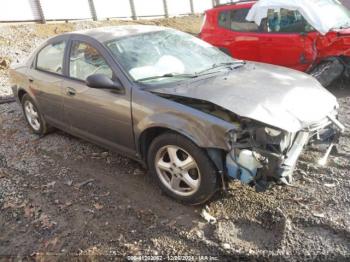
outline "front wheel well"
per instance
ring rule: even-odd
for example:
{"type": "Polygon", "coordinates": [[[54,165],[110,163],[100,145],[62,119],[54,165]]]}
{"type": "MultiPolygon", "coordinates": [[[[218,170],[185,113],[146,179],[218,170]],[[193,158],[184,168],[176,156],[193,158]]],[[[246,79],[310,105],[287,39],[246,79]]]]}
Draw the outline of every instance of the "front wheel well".
{"type": "Polygon", "coordinates": [[[22,89],[21,88],[18,92],[18,95],[19,101],[22,101],[23,96],[28,93],[24,90],[22,89]]]}
{"type": "MultiPolygon", "coordinates": [[[[175,133],[181,135],[185,136],[184,135],[174,130],[168,128],[160,127],[154,127],[144,130],[141,135],[140,134],[139,145],[139,151],[143,160],[147,160],[147,155],[148,149],[150,146],[153,140],[160,135],[167,132],[175,133]]],[[[219,171],[223,171],[224,169],[224,150],[211,148],[203,148],[208,156],[212,160],[216,167],[219,171]]],[[[196,144],[192,139],[191,140],[196,144]]]]}
{"type": "Polygon", "coordinates": [[[329,86],[336,80],[343,75],[347,73],[347,68],[346,64],[342,58],[340,57],[330,57],[321,61],[308,72],[311,76],[315,77],[324,87],[328,87],[329,86]]]}
{"type": "Polygon", "coordinates": [[[143,160],[146,160],[147,158],[147,152],[150,145],[155,138],[160,135],[167,132],[172,132],[177,133],[177,132],[171,129],[162,127],[152,127],[143,131],[139,139],[139,151],[143,160]]]}

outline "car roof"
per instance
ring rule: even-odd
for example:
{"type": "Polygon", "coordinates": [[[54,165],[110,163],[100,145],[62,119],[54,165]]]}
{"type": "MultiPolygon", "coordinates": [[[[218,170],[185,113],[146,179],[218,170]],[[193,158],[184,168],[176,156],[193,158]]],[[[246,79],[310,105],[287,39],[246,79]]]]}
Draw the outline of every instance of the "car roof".
{"type": "Polygon", "coordinates": [[[224,10],[231,7],[236,7],[238,8],[243,6],[243,7],[254,4],[259,1],[257,0],[239,0],[241,1],[231,2],[217,5],[213,8],[209,10],[215,11],[213,10],[224,10]]]}
{"type": "Polygon", "coordinates": [[[114,39],[127,37],[146,33],[166,30],[170,30],[170,28],[162,27],[158,26],[144,25],[126,25],[122,26],[116,26],[102,27],[91,29],[83,30],[67,33],[67,35],[85,35],[93,38],[101,42],[106,42],[114,39]]]}

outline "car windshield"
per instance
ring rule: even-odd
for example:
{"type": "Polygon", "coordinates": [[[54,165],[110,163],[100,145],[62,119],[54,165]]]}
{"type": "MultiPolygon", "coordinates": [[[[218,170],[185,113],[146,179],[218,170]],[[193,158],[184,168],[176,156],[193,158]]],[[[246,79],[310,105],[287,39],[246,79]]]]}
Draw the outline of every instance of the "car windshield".
{"type": "Polygon", "coordinates": [[[132,36],[111,41],[106,44],[118,61],[134,81],[141,82],[170,82],[198,76],[200,74],[207,73],[214,69],[224,68],[231,64],[238,62],[218,49],[199,39],[188,34],[174,30],[168,29],[159,31],[132,36]]]}
{"type": "Polygon", "coordinates": [[[322,1],[316,1],[316,7],[320,18],[324,20],[330,28],[341,28],[350,27],[350,11],[344,6],[336,0],[324,0],[322,1]]]}

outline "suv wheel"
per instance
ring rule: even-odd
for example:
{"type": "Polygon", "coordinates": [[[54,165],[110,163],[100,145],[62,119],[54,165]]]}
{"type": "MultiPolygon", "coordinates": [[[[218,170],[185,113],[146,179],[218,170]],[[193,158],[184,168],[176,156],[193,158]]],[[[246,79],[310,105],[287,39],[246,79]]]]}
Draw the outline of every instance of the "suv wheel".
{"type": "Polygon", "coordinates": [[[342,75],[344,71],[344,67],[342,63],[338,60],[337,59],[333,59],[328,61],[322,62],[313,69],[310,73],[310,74],[318,80],[321,84],[323,86],[327,88],[328,87],[337,79],[342,75]]]}
{"type": "Polygon", "coordinates": [[[211,161],[202,149],[199,148],[188,139],[180,135],[172,133],[166,133],[154,139],[150,147],[147,160],[151,175],[155,178],[162,190],[168,195],[175,199],[185,203],[194,205],[206,202],[215,192],[217,188],[217,173],[215,168],[211,161]]]}
{"type": "Polygon", "coordinates": [[[21,101],[24,114],[26,120],[32,130],[35,134],[42,135],[47,134],[50,128],[51,127],[49,127],[39,111],[38,108],[32,98],[27,94],[25,94],[22,99],[21,101]]]}

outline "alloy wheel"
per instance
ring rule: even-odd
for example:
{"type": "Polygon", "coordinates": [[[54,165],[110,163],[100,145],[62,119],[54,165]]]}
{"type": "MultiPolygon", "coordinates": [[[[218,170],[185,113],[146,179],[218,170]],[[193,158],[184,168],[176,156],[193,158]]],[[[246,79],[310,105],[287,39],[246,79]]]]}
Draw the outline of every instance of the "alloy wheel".
{"type": "Polygon", "coordinates": [[[183,149],[177,146],[172,145],[168,145],[159,149],[156,155],[155,161],[155,165],[158,177],[165,186],[174,193],[178,195],[185,196],[189,196],[194,194],[199,188],[201,181],[201,176],[200,171],[196,162],[194,158],[187,152],[183,149]]]}
{"type": "Polygon", "coordinates": [[[35,107],[31,101],[27,100],[24,104],[24,110],[26,118],[31,127],[36,131],[39,131],[41,127],[39,116],[38,112],[35,107]]]}

